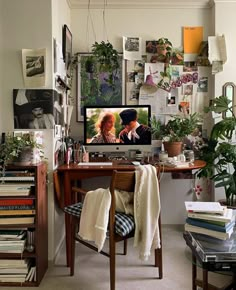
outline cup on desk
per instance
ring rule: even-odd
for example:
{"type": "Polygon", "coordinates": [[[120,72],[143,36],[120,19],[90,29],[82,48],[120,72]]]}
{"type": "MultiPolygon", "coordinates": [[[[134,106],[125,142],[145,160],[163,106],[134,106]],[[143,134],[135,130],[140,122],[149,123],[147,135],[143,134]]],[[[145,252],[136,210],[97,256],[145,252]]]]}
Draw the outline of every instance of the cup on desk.
{"type": "Polygon", "coordinates": [[[82,162],[89,162],[89,152],[83,152],[82,155],[82,162]]]}

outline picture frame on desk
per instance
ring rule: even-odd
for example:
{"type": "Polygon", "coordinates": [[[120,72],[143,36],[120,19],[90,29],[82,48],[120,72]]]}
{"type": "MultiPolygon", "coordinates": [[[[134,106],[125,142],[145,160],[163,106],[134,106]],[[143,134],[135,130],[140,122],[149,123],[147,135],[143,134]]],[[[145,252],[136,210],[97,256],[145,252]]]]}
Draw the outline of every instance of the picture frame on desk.
{"type": "Polygon", "coordinates": [[[123,83],[125,78],[124,75],[124,61],[120,55],[120,68],[115,72],[115,81],[112,87],[106,80],[109,73],[99,71],[99,64],[94,58],[93,63],[93,69],[88,71],[86,63],[91,59],[92,54],[84,54],[84,53],[80,55],[80,61],[77,67],[76,80],[76,89],[77,93],[76,106],[76,122],[84,122],[84,106],[88,106],[96,104],[99,105],[121,105],[125,103],[124,96],[125,96],[123,83]]]}

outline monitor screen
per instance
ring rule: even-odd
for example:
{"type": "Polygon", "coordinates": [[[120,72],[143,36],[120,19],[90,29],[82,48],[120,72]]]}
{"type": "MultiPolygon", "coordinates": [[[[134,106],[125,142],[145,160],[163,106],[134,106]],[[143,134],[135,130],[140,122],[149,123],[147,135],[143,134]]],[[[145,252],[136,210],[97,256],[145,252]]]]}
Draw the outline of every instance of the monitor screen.
{"type": "Polygon", "coordinates": [[[151,109],[149,105],[134,105],[132,106],[125,105],[121,106],[84,106],[84,144],[90,152],[107,152],[135,150],[146,151],[151,151],[151,130],[150,125],[151,109]]]}

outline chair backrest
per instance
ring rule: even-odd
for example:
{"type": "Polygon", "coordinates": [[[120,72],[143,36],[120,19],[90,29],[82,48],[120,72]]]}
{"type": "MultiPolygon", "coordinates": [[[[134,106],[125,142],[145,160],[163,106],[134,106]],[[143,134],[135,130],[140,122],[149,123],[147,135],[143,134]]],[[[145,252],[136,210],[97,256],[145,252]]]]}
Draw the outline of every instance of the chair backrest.
{"type": "Polygon", "coordinates": [[[134,191],[135,183],[135,171],[120,171],[114,170],[113,173],[111,181],[110,188],[111,193],[114,192],[114,189],[124,190],[127,191],[132,192],[134,191]]]}

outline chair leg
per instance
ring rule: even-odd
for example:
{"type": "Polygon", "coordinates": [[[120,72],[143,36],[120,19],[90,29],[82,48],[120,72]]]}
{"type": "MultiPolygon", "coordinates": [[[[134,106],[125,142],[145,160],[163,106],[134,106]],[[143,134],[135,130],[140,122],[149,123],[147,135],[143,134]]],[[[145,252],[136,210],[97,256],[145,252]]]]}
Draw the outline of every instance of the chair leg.
{"type": "Polygon", "coordinates": [[[159,275],[159,279],[162,279],[163,277],[163,268],[162,253],[162,248],[158,248],[160,249],[155,249],[155,267],[158,267],[159,275]]]}
{"type": "Polygon", "coordinates": [[[115,290],[115,266],[116,260],[114,259],[116,259],[115,255],[116,247],[114,239],[112,242],[110,239],[109,243],[110,251],[110,290],[115,290]]]}
{"type": "Polygon", "coordinates": [[[75,236],[76,226],[76,222],[74,217],[71,217],[71,246],[70,248],[71,252],[71,257],[70,272],[70,276],[73,276],[74,274],[75,255],[75,241],[76,243],[75,236]]]}
{"type": "Polygon", "coordinates": [[[126,255],[127,255],[127,241],[125,238],[123,248],[123,254],[126,255]]]}

